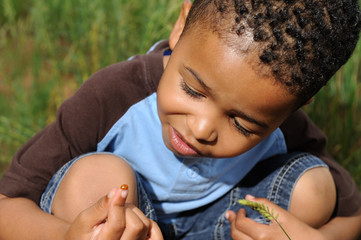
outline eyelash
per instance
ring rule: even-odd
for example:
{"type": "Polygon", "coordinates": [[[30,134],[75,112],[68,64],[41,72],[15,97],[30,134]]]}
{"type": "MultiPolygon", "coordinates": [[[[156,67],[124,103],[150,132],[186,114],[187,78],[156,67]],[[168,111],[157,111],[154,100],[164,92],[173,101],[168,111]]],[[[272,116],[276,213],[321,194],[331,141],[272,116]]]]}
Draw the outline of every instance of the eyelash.
{"type": "MultiPolygon", "coordinates": [[[[182,80],[181,85],[181,89],[189,96],[196,99],[199,99],[204,97],[203,95],[195,91],[186,84],[184,80],[182,80]]],[[[231,117],[233,120],[233,124],[238,131],[242,134],[247,137],[251,136],[254,133],[250,131],[241,126],[238,122],[234,116],[231,116],[231,117]]]]}
{"type": "Polygon", "coordinates": [[[241,126],[238,122],[235,117],[232,117],[234,126],[236,127],[238,131],[242,133],[244,136],[249,137],[254,133],[250,131],[241,126]]]}
{"type": "Polygon", "coordinates": [[[195,91],[186,84],[184,80],[182,80],[181,85],[182,90],[189,96],[193,98],[200,99],[198,98],[203,98],[204,96],[202,94],[195,91]]]}

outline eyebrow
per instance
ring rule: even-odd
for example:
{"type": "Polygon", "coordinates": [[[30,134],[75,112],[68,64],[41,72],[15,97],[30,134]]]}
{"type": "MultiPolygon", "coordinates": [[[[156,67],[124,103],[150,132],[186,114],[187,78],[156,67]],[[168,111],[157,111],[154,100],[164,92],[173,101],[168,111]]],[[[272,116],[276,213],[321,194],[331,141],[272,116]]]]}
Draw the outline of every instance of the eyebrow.
{"type": "MultiPolygon", "coordinates": [[[[268,129],[269,127],[266,123],[255,119],[251,117],[245,113],[241,111],[236,110],[231,112],[235,113],[233,114],[251,123],[259,126],[265,129],[268,129]]],[[[189,67],[184,65],[184,68],[193,75],[193,76],[205,90],[212,94],[212,89],[206,85],[204,81],[200,78],[196,71],[189,67]]]]}
{"type": "Polygon", "coordinates": [[[204,81],[200,78],[196,71],[189,67],[184,65],[184,68],[193,75],[193,76],[205,90],[212,94],[212,89],[206,85],[204,81]]]}
{"type": "Polygon", "coordinates": [[[249,122],[259,126],[265,129],[268,129],[269,127],[266,123],[255,119],[251,117],[243,112],[239,111],[233,111],[236,116],[238,116],[243,119],[249,122]]]}

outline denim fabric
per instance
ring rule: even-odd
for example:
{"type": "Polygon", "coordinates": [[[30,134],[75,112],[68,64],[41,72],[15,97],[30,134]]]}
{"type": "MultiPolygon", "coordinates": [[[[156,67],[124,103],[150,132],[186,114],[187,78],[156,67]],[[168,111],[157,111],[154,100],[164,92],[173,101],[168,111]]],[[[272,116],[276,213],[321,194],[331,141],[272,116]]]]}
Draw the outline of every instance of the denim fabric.
{"type": "MultiPolygon", "coordinates": [[[[160,224],[165,239],[209,240],[214,239],[231,239],[230,232],[230,225],[224,216],[225,212],[230,209],[236,212],[242,207],[238,202],[238,199],[244,198],[247,193],[257,197],[265,197],[274,202],[283,208],[288,210],[293,189],[300,176],[306,171],[315,167],[327,167],[321,160],[312,155],[304,153],[293,153],[274,157],[261,162],[233,189],[223,197],[208,205],[198,209],[179,214],[171,224],[160,224]]],[[[247,207],[246,208],[247,216],[258,222],[268,224],[268,221],[259,213],[247,207]]]]}
{"type": "Polygon", "coordinates": [[[47,213],[52,214],[51,209],[52,204],[56,193],[58,189],[60,184],[62,181],[64,177],[71,167],[79,157],[72,160],[67,163],[59,170],[57,172],[52,178],[48,184],[48,185],[45,191],[42,195],[39,205],[41,209],[47,213]]]}
{"type": "MultiPolygon", "coordinates": [[[[224,215],[227,210],[232,210],[236,212],[243,206],[238,204],[238,199],[243,198],[248,194],[258,197],[265,197],[283,208],[288,210],[293,189],[297,181],[302,174],[308,170],[317,167],[328,167],[319,158],[307,153],[294,153],[276,156],[258,163],[252,171],[248,173],[246,177],[229,192],[219,199],[212,203],[197,209],[181,213],[173,219],[172,223],[166,223],[158,222],[165,239],[209,240],[214,239],[231,239],[230,232],[230,225],[224,215]]],[[[50,213],[52,202],[58,187],[61,181],[71,166],[79,157],[66,164],[54,175],[42,197],[40,207],[45,211],[50,213]]],[[[150,198],[143,185],[143,178],[137,174],[138,187],[139,207],[148,218],[157,221],[157,217],[150,198]]],[[[247,216],[258,222],[268,224],[267,220],[257,212],[245,206],[247,216]]]]}

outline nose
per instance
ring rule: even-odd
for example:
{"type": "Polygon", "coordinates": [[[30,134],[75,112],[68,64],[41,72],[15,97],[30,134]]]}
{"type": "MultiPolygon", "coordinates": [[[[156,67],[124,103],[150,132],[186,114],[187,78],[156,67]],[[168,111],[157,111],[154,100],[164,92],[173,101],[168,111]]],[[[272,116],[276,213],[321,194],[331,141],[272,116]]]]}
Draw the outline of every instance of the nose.
{"type": "Polygon", "coordinates": [[[199,142],[214,143],[217,139],[218,136],[216,127],[217,123],[216,118],[205,115],[188,115],[187,118],[187,124],[192,133],[193,137],[197,139],[199,142]]]}

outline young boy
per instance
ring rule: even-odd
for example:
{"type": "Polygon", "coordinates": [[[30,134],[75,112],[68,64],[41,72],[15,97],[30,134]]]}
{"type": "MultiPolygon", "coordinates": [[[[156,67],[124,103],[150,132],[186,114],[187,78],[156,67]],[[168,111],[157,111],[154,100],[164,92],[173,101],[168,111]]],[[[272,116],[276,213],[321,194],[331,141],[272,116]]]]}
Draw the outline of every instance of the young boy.
{"type": "Polygon", "coordinates": [[[260,215],[249,209],[235,213],[240,207],[236,200],[249,194],[268,199],[290,212],[285,211],[268,201],[248,195],[249,199],[265,202],[281,214],[280,221],[293,239],[352,239],[360,233],[361,214],[351,216],[360,209],[360,194],[347,173],[325,153],[325,138],[298,108],[311,100],[314,95],[349,57],[357,41],[361,25],[359,8],[356,1],[219,1],[201,0],[195,2],[188,15],[191,3],[185,2],[169,42],[160,42],[148,55],[136,57],[126,62],[113,65],[93,75],[75,94],[60,107],[56,121],[34,137],[20,149],[0,183],[1,239],[150,239],[231,239],[281,239],[285,236],[275,224],[265,225],[258,223],[268,223],[260,215]],[[121,189],[113,188],[124,184],[121,189]]]}

